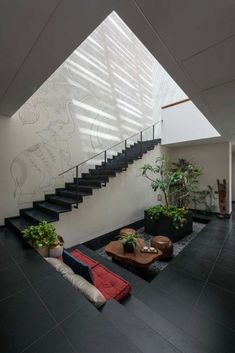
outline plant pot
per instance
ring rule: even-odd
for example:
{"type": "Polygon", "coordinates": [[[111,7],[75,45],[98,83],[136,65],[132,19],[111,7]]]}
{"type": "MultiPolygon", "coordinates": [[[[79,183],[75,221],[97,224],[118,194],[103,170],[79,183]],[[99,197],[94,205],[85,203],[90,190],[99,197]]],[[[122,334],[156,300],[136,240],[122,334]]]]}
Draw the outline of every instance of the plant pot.
{"type": "Polygon", "coordinates": [[[50,247],[49,252],[49,256],[54,258],[58,258],[62,256],[63,252],[63,247],[61,245],[57,245],[57,246],[50,247]]]}
{"type": "Polygon", "coordinates": [[[176,242],[178,241],[187,235],[191,234],[193,230],[192,225],[192,212],[189,211],[186,216],[186,223],[181,228],[177,229],[174,226],[172,218],[164,215],[160,215],[159,218],[155,219],[151,219],[149,215],[147,210],[145,210],[144,213],[144,226],[145,232],[151,235],[161,235],[166,236],[172,240],[172,242],[176,242]]]}
{"type": "Polygon", "coordinates": [[[132,242],[125,242],[127,243],[123,243],[123,247],[125,252],[130,252],[130,253],[135,251],[135,247],[132,242]]]}
{"type": "Polygon", "coordinates": [[[63,248],[64,244],[64,240],[62,236],[59,235],[57,236],[60,243],[60,247],[61,245],[63,248]]]}
{"type": "Polygon", "coordinates": [[[44,257],[48,257],[49,253],[49,249],[46,247],[39,247],[41,248],[36,248],[37,252],[42,256],[44,257]]]}

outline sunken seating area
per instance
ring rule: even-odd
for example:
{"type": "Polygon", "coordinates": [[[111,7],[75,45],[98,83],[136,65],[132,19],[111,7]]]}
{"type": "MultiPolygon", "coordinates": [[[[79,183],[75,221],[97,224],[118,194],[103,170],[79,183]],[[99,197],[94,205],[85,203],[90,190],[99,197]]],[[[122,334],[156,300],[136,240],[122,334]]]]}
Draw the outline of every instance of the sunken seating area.
{"type": "Polygon", "coordinates": [[[83,253],[77,249],[74,249],[71,254],[77,259],[81,260],[90,267],[92,272],[93,278],[93,282],[96,288],[102,293],[106,300],[112,299],[116,299],[117,301],[121,301],[126,298],[131,291],[131,284],[127,281],[110,270],[106,267],[101,264],[83,253]]]}
{"type": "Polygon", "coordinates": [[[0,230],[0,272],[1,288],[0,305],[1,353],[33,353],[42,352],[73,353],[102,352],[123,353],[164,353],[227,353],[233,352],[235,343],[234,321],[235,305],[234,271],[235,247],[235,220],[231,219],[222,221],[216,219],[210,222],[199,234],[172,262],[165,270],[150,283],[143,280],[115,263],[109,261],[83,245],[79,245],[71,254],[94,268],[100,266],[131,283],[132,287],[131,295],[121,302],[110,298],[99,311],[78,291],[52,268],[47,262],[10,229],[4,228],[0,230]]]}

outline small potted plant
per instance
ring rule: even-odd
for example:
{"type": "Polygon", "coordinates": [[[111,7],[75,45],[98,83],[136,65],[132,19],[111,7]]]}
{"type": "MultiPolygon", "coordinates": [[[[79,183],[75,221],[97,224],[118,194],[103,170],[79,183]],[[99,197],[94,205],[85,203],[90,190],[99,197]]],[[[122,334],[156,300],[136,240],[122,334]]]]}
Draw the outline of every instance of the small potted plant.
{"type": "Polygon", "coordinates": [[[64,242],[63,238],[59,235],[57,235],[57,240],[49,249],[49,256],[51,257],[58,258],[62,256],[63,252],[63,248],[64,242]]]}
{"type": "Polygon", "coordinates": [[[26,228],[23,232],[23,236],[25,240],[29,242],[41,255],[45,257],[48,256],[57,257],[61,256],[64,248],[60,245],[63,239],[57,235],[54,225],[50,223],[44,222],[40,223],[37,225],[30,226],[26,228]]]}
{"type": "Polygon", "coordinates": [[[123,247],[126,252],[135,252],[136,249],[138,245],[138,235],[135,233],[131,233],[129,232],[122,236],[121,235],[121,239],[123,247]]]}

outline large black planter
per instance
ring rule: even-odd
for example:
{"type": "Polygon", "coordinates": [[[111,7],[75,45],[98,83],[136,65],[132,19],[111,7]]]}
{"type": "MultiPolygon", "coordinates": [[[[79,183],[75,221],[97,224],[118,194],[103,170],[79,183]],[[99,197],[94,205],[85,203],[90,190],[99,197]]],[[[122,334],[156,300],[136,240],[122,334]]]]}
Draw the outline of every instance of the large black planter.
{"type": "Polygon", "coordinates": [[[176,242],[178,241],[187,235],[191,234],[193,230],[192,227],[192,212],[188,212],[187,217],[186,215],[187,221],[182,228],[176,229],[173,224],[172,218],[162,215],[158,218],[156,220],[152,220],[149,215],[147,210],[145,210],[144,213],[144,224],[145,232],[151,235],[163,235],[168,237],[173,241],[171,242],[176,242]]]}

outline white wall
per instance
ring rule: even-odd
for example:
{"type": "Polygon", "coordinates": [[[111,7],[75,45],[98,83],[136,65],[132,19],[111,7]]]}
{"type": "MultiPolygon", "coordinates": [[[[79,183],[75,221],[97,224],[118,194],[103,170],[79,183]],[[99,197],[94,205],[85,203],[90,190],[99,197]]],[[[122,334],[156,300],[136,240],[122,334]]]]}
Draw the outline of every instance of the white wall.
{"type": "MultiPolygon", "coordinates": [[[[33,201],[42,200],[45,193],[54,193],[56,187],[63,186],[65,181],[71,181],[74,174],[67,175],[66,179],[58,176],[60,172],[83,161],[110,146],[142,130],[160,118],[160,106],[186,96],[156,60],[140,42],[116,14],[112,13],[82,44],[65,62],[41,87],[11,119],[0,118],[0,153],[1,159],[0,182],[0,224],[3,224],[5,217],[17,216],[19,208],[31,207],[33,201]]],[[[120,145],[117,149],[112,149],[111,155],[125,146],[120,145]]],[[[91,164],[81,168],[81,172],[86,171],[91,164]]],[[[91,163],[96,164],[100,162],[102,158],[98,158],[91,163]]],[[[143,138],[147,139],[149,134],[145,133],[143,138]]]]}
{"type": "Polygon", "coordinates": [[[233,143],[229,142],[229,201],[230,199],[229,206],[229,211],[228,209],[229,215],[232,211],[232,199],[233,201],[232,194],[232,186],[233,176],[232,167],[233,169],[232,162],[232,144],[233,143]]]}
{"type": "MultiPolygon", "coordinates": [[[[222,182],[223,179],[226,179],[227,185],[227,195],[228,199],[227,206],[227,212],[229,212],[231,202],[229,188],[229,158],[230,160],[229,151],[229,143],[214,143],[212,144],[203,144],[199,145],[183,146],[179,147],[169,148],[169,153],[172,160],[175,161],[179,158],[183,158],[194,161],[196,163],[203,169],[203,173],[199,181],[199,189],[201,190],[206,189],[207,185],[212,185],[217,192],[217,185],[216,180],[218,179],[222,182]]],[[[218,211],[218,197],[216,196],[217,199],[216,204],[218,211]]]]}
{"type": "Polygon", "coordinates": [[[95,190],[93,195],[85,198],[82,204],[79,204],[78,210],[74,209],[73,212],[65,213],[60,215],[60,221],[56,223],[57,232],[63,236],[65,240],[65,246],[69,247],[94,238],[143,218],[145,209],[160,202],[157,201],[157,193],[153,191],[148,180],[142,176],[140,168],[146,163],[153,163],[161,153],[167,153],[167,149],[156,146],[154,150],[150,151],[146,154],[144,154],[143,159],[135,161],[131,166],[130,164],[127,171],[117,175],[117,178],[110,178],[110,181],[105,188],[95,190]]]}
{"type": "Polygon", "coordinates": [[[163,122],[162,127],[162,144],[168,144],[181,142],[198,140],[206,138],[216,137],[221,136],[216,130],[199,110],[191,101],[188,101],[168,108],[162,109],[162,118],[163,122]]]}
{"type": "Polygon", "coordinates": [[[233,150],[232,155],[232,201],[234,201],[235,203],[235,153],[233,150]]]}

